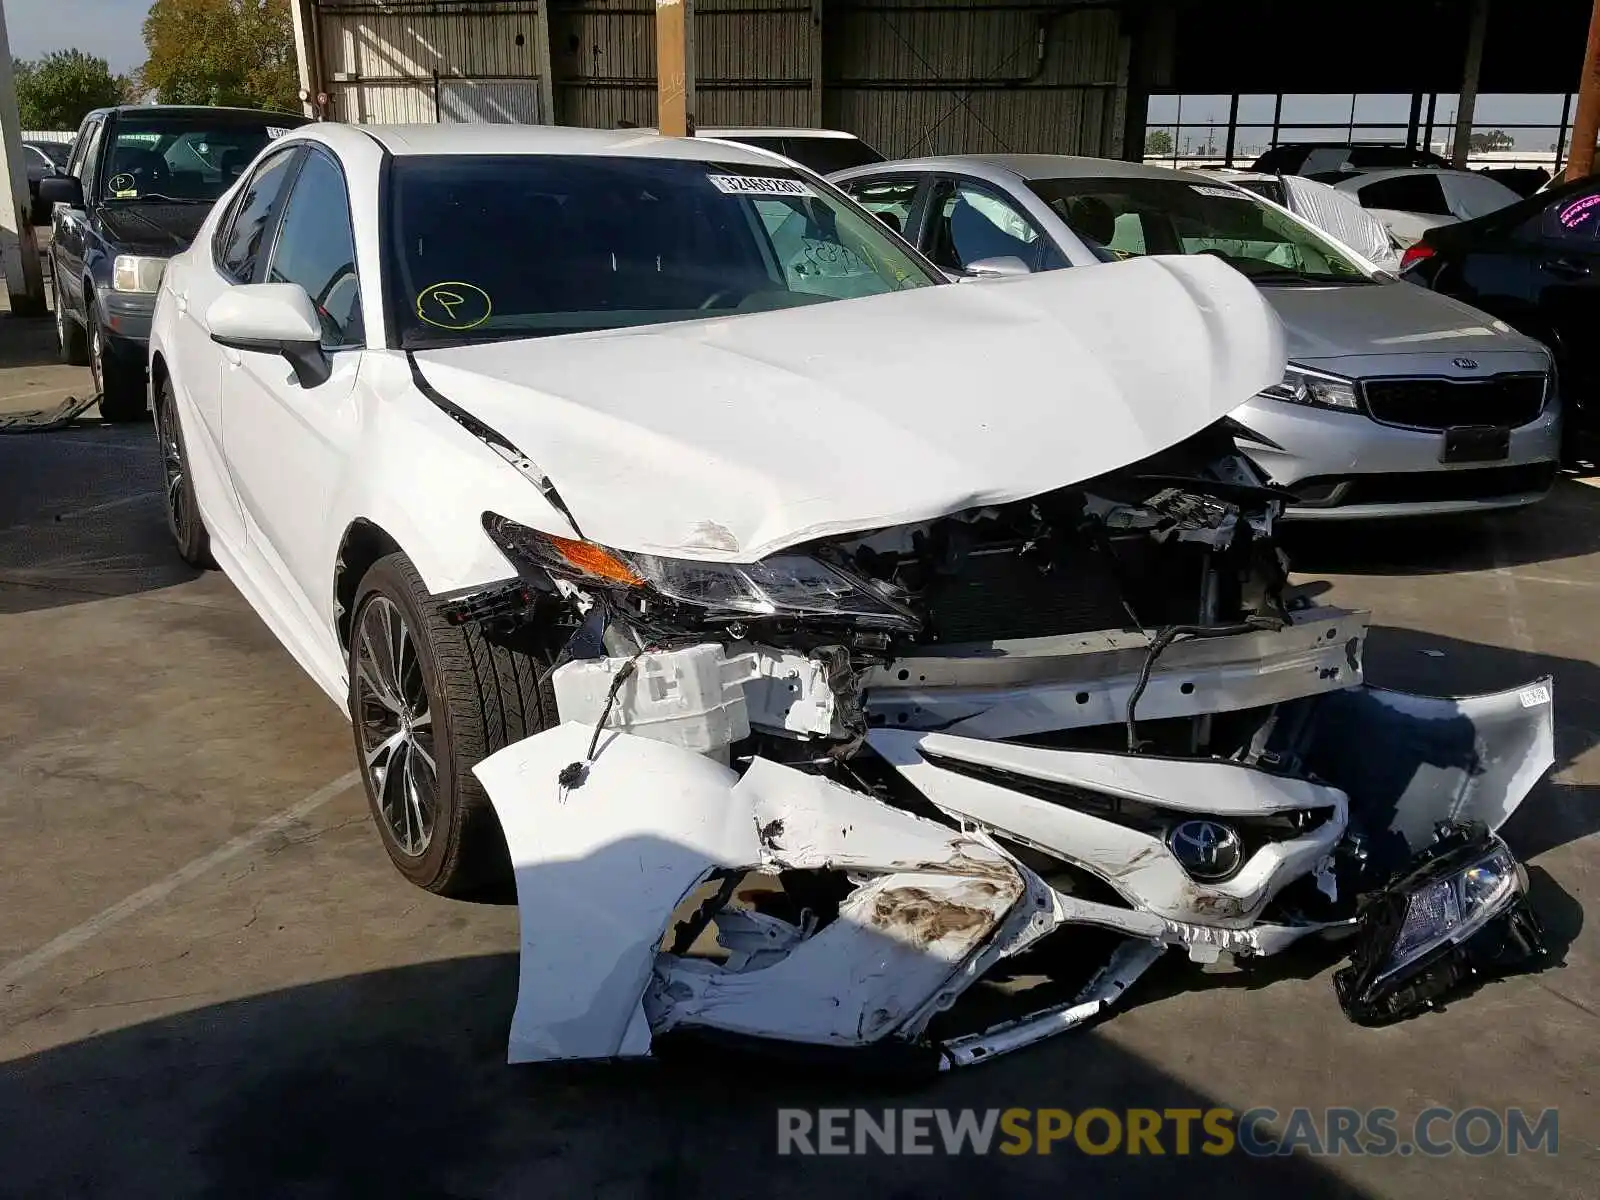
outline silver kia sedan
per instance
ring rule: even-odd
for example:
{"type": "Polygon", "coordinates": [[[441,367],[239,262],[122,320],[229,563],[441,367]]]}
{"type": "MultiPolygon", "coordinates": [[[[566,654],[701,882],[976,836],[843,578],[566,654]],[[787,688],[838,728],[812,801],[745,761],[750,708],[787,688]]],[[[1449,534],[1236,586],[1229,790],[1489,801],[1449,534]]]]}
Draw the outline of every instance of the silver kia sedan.
{"type": "Polygon", "coordinates": [[[1551,357],[1544,347],[1503,323],[1453,299],[1395,279],[1276,204],[1218,179],[1119,161],[1048,155],[993,155],[892,161],[838,172],[828,177],[952,274],[1001,275],[1098,264],[1146,254],[1204,253],[1219,256],[1254,280],[1278,313],[1286,330],[1290,364],[1283,380],[1235,411],[1240,448],[1298,499],[1286,515],[1301,519],[1343,519],[1445,514],[1521,506],[1542,499],[1554,482],[1559,460],[1559,415],[1551,357]]]}

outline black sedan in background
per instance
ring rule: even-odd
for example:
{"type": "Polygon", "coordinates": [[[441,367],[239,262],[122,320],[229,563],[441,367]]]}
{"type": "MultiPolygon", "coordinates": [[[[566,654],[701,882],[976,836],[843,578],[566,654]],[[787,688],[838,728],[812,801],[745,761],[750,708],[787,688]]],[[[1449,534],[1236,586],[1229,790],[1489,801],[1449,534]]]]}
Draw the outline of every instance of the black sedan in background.
{"type": "Polygon", "coordinates": [[[211,207],[274,136],[307,121],[299,114],[211,107],[130,106],[95,110],[84,118],[64,174],[40,181],[40,200],[53,208],[51,256],[58,337],[64,361],[90,365],[104,421],[134,420],[146,413],[146,353],[151,318],[167,259],[187,248],[211,207]]]}
{"type": "Polygon", "coordinates": [[[39,187],[42,179],[65,173],[71,144],[28,139],[22,142],[25,171],[30,197],[30,219],[33,225],[48,225],[50,220],[49,207],[39,198],[39,187]]]}
{"type": "Polygon", "coordinates": [[[1401,276],[1418,284],[1457,297],[1546,344],[1555,355],[1569,457],[1593,458],[1600,443],[1600,174],[1549,189],[1483,217],[1430,230],[1403,255],[1401,276]]]}

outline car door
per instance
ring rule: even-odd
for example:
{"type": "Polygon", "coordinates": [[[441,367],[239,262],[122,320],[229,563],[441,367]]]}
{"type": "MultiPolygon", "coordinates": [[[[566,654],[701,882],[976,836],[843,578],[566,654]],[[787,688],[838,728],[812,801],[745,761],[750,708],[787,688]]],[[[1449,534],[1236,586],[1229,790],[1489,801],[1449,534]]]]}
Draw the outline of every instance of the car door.
{"type": "MultiPolygon", "coordinates": [[[[88,213],[83,209],[69,208],[62,205],[52,215],[52,255],[58,287],[70,312],[81,312],[83,304],[82,283],[88,236],[88,213]]],[[[89,165],[97,160],[104,118],[90,118],[80,131],[66,173],[79,181],[87,203],[93,203],[93,172],[89,165]]]]}
{"type": "Polygon", "coordinates": [[[966,271],[972,263],[995,258],[1017,258],[1033,272],[1063,268],[1071,264],[1020,205],[993,185],[966,178],[941,178],[933,184],[921,233],[921,249],[939,266],[951,271],[966,271]]]}
{"type": "Polygon", "coordinates": [[[198,427],[188,432],[190,442],[204,441],[190,450],[196,486],[214,538],[235,549],[247,543],[242,505],[233,482],[226,474],[208,478],[206,464],[228,461],[224,449],[223,377],[225,365],[222,348],[212,341],[204,319],[212,303],[229,287],[254,282],[264,268],[265,251],[300,149],[292,145],[264,156],[231,199],[207,246],[198,246],[181,260],[181,269],[170,269],[164,284],[172,293],[180,330],[171,348],[174,360],[170,366],[174,388],[189,411],[199,415],[198,427]]]}
{"type": "Polygon", "coordinates": [[[315,146],[308,148],[289,187],[267,261],[257,277],[263,282],[297,284],[305,289],[323,322],[322,346],[330,361],[330,376],[318,386],[302,387],[288,363],[276,353],[223,349],[223,442],[256,560],[270,569],[312,629],[327,628],[334,539],[326,531],[334,491],[355,438],[358,417],[354,389],[365,342],[353,227],[347,187],[342,170],[330,154],[315,146]]]}
{"type": "Polygon", "coordinates": [[[1593,347],[1600,324],[1600,183],[1574,192],[1568,192],[1544,207],[1535,220],[1527,223],[1522,234],[1533,251],[1532,282],[1537,319],[1552,334],[1570,419],[1585,425],[1590,434],[1600,431],[1600,359],[1593,347]]]}

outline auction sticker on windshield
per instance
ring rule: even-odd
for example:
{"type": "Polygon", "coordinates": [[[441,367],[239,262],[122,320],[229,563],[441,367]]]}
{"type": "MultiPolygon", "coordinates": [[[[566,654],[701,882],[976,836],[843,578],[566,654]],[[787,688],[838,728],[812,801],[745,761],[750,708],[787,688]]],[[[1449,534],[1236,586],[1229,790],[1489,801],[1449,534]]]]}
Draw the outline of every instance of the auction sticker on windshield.
{"type": "Polygon", "coordinates": [[[729,175],[707,175],[708,180],[722,193],[732,195],[792,196],[810,197],[817,195],[809,185],[800,180],[771,177],[760,177],[729,175]]]}
{"type": "Polygon", "coordinates": [[[1233,199],[1249,199],[1248,195],[1241,191],[1229,188],[1224,188],[1201,185],[1191,185],[1193,191],[1200,194],[1215,197],[1233,199]]]}

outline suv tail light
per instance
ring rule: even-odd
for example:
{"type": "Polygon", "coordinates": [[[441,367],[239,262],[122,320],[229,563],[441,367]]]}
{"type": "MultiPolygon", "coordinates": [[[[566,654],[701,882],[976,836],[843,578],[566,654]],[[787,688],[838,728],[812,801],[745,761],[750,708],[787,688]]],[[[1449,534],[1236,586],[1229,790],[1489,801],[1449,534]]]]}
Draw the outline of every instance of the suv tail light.
{"type": "Polygon", "coordinates": [[[1436,255],[1435,247],[1419,242],[1407,248],[1403,253],[1400,264],[1400,270],[1404,272],[1419,263],[1436,255]]]}

